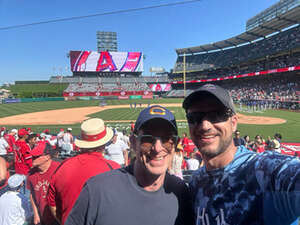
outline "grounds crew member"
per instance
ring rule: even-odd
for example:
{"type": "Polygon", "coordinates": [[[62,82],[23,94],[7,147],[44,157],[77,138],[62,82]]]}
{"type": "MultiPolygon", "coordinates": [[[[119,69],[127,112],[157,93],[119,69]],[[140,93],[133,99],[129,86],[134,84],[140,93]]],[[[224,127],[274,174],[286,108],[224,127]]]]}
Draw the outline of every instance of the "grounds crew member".
{"type": "Polygon", "coordinates": [[[30,200],[32,205],[34,216],[34,224],[49,225],[54,225],[58,223],[52,214],[48,205],[47,200],[47,196],[50,180],[53,174],[59,165],[60,163],[52,160],[52,155],[54,155],[56,150],[52,148],[52,147],[48,142],[44,141],[40,141],[31,151],[32,159],[32,168],[28,174],[27,183],[27,187],[30,191],[30,200]]]}
{"type": "Polygon", "coordinates": [[[145,109],[140,113],[135,124],[134,132],[130,138],[133,149],[136,151],[136,159],[133,165],[117,170],[98,175],[88,180],[83,189],[78,199],[67,220],[66,225],[85,225],[89,224],[100,225],[114,225],[118,224],[129,225],[167,225],[182,224],[189,225],[192,218],[187,188],[184,182],[178,178],[167,173],[166,172],[171,160],[175,147],[178,143],[177,128],[174,116],[169,110],[157,105],[145,109]]]}
{"type": "Polygon", "coordinates": [[[84,184],[89,178],[96,175],[113,169],[120,168],[118,164],[110,160],[104,159],[103,152],[107,143],[110,142],[113,136],[113,132],[111,128],[106,127],[103,120],[98,118],[95,118],[84,121],[81,125],[81,136],[75,140],[75,145],[80,148],[80,154],[74,157],[64,160],[52,177],[49,188],[48,197],[48,203],[52,212],[59,222],[63,225],[77,199],[84,184]]]}
{"type": "Polygon", "coordinates": [[[247,149],[243,146],[234,146],[232,134],[237,130],[238,119],[234,107],[232,99],[226,90],[216,85],[208,84],[196,90],[186,97],[183,103],[183,107],[186,111],[186,115],[192,140],[198,148],[206,165],[200,168],[194,175],[190,183],[194,204],[193,204],[196,215],[196,220],[195,224],[203,225],[214,224],[229,224],[233,225],[248,224],[284,225],[293,223],[300,215],[300,163],[296,158],[282,155],[274,152],[268,151],[258,154],[247,149]]]}

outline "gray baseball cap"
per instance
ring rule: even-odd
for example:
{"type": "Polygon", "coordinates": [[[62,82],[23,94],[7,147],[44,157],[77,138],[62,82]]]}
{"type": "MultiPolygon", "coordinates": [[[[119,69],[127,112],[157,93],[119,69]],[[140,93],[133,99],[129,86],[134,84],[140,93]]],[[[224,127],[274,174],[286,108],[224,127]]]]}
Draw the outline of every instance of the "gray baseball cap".
{"type": "Polygon", "coordinates": [[[217,85],[210,84],[206,84],[199,88],[194,91],[185,98],[183,102],[182,107],[186,110],[191,106],[193,102],[197,101],[202,97],[200,96],[208,93],[212,95],[218,99],[225,107],[231,109],[234,114],[235,112],[235,110],[232,98],[227,90],[217,85]]]}

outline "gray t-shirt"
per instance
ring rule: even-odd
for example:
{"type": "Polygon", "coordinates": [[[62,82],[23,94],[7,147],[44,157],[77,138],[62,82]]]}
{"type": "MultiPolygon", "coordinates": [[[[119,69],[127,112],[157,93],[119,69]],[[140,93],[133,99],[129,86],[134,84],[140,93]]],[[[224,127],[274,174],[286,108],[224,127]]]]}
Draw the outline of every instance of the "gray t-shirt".
{"type": "Polygon", "coordinates": [[[165,180],[164,184],[158,191],[152,192],[146,191],[138,185],[133,173],[133,166],[100,174],[88,180],[83,189],[66,221],[65,225],[143,225],[167,225],[192,224],[193,218],[192,206],[188,189],[184,182],[174,176],[167,174],[165,180]]]}

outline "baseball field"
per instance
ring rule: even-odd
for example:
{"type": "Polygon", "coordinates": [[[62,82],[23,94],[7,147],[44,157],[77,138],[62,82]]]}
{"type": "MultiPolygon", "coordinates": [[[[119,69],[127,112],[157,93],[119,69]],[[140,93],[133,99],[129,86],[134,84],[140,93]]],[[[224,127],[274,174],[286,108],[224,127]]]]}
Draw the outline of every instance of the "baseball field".
{"type": "MultiPolygon", "coordinates": [[[[0,105],[0,126],[5,126],[9,128],[31,127],[34,132],[41,132],[46,128],[50,129],[51,133],[57,133],[60,128],[72,127],[74,135],[78,135],[80,130],[80,123],[84,120],[91,117],[97,117],[101,118],[107,122],[108,126],[116,127],[120,130],[129,129],[129,125],[131,121],[135,122],[139,112],[150,104],[160,104],[171,110],[175,114],[180,136],[184,132],[189,133],[184,111],[181,107],[183,99],[142,99],[140,100],[106,100],[106,106],[99,106],[100,100],[78,101],[35,102],[29,103],[20,103],[4,104],[0,105]]],[[[278,132],[282,134],[284,142],[300,142],[300,113],[296,112],[281,110],[274,110],[268,109],[264,111],[254,112],[241,111],[237,110],[239,119],[239,124],[238,128],[243,136],[247,134],[252,140],[257,133],[265,138],[273,135],[278,132]]]]}

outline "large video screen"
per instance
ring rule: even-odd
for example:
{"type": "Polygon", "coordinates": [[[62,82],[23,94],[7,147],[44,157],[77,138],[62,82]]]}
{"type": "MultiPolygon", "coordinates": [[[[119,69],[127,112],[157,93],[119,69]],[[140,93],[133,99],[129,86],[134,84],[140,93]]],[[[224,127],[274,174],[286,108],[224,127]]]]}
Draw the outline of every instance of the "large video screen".
{"type": "Polygon", "coordinates": [[[133,72],[143,72],[143,54],[140,52],[101,52],[99,53],[95,51],[70,51],[70,57],[71,71],[74,72],[133,72]]]}

